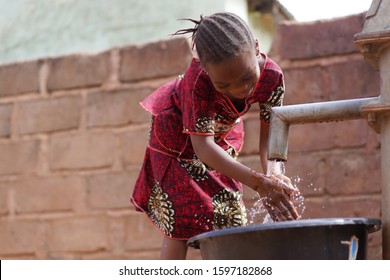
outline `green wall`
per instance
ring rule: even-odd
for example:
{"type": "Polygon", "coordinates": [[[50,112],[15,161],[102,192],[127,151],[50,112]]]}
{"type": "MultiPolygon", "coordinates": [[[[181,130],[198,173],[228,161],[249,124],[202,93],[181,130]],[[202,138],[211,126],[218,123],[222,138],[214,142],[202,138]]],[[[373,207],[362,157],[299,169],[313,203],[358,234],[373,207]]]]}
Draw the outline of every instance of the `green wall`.
{"type": "Polygon", "coordinates": [[[247,20],[247,7],[246,0],[93,0],[0,0],[0,63],[6,63],[59,55],[84,52],[97,52],[117,46],[154,41],[168,38],[170,34],[183,27],[190,27],[193,25],[176,20],[184,17],[199,18],[200,14],[206,15],[220,11],[233,11],[247,20]]]}

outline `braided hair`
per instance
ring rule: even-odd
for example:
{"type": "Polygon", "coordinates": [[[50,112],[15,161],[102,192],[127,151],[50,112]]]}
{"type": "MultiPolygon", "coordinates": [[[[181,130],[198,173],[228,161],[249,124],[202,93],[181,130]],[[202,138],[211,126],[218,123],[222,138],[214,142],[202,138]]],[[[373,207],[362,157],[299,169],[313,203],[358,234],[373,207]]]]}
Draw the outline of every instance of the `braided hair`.
{"type": "Polygon", "coordinates": [[[232,13],[223,12],[225,13],[216,13],[207,17],[200,16],[200,20],[188,19],[183,19],[195,23],[194,28],[184,29],[179,30],[172,35],[192,34],[192,48],[195,49],[200,59],[203,64],[210,63],[218,63],[225,59],[232,57],[245,51],[250,50],[256,46],[255,40],[249,27],[240,17],[232,13]]]}

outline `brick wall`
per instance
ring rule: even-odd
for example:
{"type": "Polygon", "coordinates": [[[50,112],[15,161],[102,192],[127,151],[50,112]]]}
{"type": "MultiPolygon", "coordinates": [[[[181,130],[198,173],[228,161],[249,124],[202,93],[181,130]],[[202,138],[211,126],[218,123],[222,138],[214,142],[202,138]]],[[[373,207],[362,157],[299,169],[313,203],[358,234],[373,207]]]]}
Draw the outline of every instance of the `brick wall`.
{"type": "Polygon", "coordinates": [[[149,221],[130,207],[129,198],[143,158],[149,126],[149,115],[137,104],[159,85],[184,71],[191,58],[190,46],[186,40],[176,39],[139,46],[130,46],[97,54],[76,55],[4,65],[0,68],[0,257],[14,259],[149,259],[158,256],[161,243],[161,234],[154,231],[149,221]]]}
{"type": "MultiPolygon", "coordinates": [[[[149,93],[163,83],[184,71],[192,56],[188,41],[176,39],[143,45],[112,49],[98,54],[83,54],[10,64],[0,66],[0,259],[149,259],[158,257],[162,238],[142,213],[136,213],[128,201],[143,158],[150,117],[137,104],[149,93]]],[[[290,129],[289,160],[286,166],[288,175],[301,180],[298,184],[305,197],[304,218],[329,217],[380,217],[380,139],[364,120],[335,123],[295,126],[290,129]]],[[[379,95],[379,76],[367,64],[353,46],[353,35],[362,29],[363,17],[358,15],[334,21],[303,24],[286,23],[279,26],[272,56],[283,68],[286,76],[286,104],[353,98],[379,95]]],[[[258,169],[258,134],[259,126],[257,109],[253,108],[245,117],[246,137],[240,161],[258,169]]],[[[369,258],[380,258],[380,233],[369,235],[369,258]]],[[[245,199],[250,210],[255,201],[253,192],[246,187],[245,199]]],[[[190,249],[189,259],[199,259],[199,251],[190,249]]]]}

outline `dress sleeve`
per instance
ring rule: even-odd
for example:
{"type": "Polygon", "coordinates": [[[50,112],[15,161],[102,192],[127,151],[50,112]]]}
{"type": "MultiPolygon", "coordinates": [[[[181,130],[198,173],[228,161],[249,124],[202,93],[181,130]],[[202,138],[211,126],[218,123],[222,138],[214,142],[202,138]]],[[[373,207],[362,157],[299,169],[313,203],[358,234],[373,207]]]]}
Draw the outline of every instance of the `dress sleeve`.
{"type": "Polygon", "coordinates": [[[272,107],[281,106],[283,101],[285,89],[283,75],[280,75],[280,76],[275,86],[270,94],[270,96],[265,102],[261,103],[259,103],[260,109],[260,119],[264,124],[269,125],[270,122],[271,110],[272,107]]]}
{"type": "Polygon", "coordinates": [[[192,73],[185,73],[189,75],[184,77],[184,86],[181,93],[182,95],[181,102],[183,121],[183,132],[187,134],[210,135],[214,135],[215,113],[215,93],[209,79],[204,76],[207,75],[201,72],[191,78],[192,73]]]}

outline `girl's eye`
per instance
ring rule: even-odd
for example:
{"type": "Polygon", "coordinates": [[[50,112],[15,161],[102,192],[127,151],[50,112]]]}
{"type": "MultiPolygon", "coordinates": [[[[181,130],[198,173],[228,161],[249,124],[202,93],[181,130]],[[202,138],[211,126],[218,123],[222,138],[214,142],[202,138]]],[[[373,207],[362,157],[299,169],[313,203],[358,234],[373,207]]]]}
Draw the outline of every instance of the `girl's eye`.
{"type": "Polygon", "coordinates": [[[225,89],[229,86],[227,85],[216,85],[217,88],[221,89],[225,89]]]}
{"type": "MultiPolygon", "coordinates": [[[[247,76],[242,78],[240,82],[245,82],[243,83],[250,81],[255,77],[256,73],[252,73],[247,76]]],[[[222,89],[227,89],[229,86],[229,84],[214,84],[215,88],[222,89]]]]}
{"type": "Polygon", "coordinates": [[[252,74],[248,77],[246,77],[242,80],[244,81],[248,81],[254,78],[255,74],[252,74]]]}

